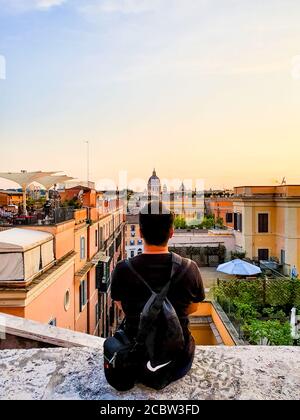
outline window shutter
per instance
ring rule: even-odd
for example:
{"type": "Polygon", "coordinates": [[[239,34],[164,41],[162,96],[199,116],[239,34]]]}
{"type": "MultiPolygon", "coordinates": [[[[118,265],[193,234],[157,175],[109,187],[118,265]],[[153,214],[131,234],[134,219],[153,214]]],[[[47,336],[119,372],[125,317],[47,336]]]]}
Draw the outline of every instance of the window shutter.
{"type": "Polygon", "coordinates": [[[269,219],[268,214],[267,214],[262,213],[258,214],[258,232],[261,233],[268,233],[269,229],[269,219]]]}
{"type": "Polygon", "coordinates": [[[87,280],[84,280],[84,304],[85,306],[88,300],[88,284],[87,280]]]}
{"type": "Polygon", "coordinates": [[[82,283],[80,283],[79,290],[80,306],[80,312],[82,312],[83,306],[82,291],[82,283]]]}
{"type": "Polygon", "coordinates": [[[239,229],[241,233],[243,229],[242,224],[242,214],[239,214],[239,229]]]}
{"type": "Polygon", "coordinates": [[[238,230],[237,220],[238,216],[237,218],[238,214],[236,213],[234,213],[234,230],[238,230]]]}

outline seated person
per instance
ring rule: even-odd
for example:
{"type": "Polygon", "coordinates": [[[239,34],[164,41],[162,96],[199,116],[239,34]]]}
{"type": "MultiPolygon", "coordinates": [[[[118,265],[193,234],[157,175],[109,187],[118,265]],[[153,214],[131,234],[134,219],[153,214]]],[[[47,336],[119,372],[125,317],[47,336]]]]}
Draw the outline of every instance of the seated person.
{"type": "MultiPolygon", "coordinates": [[[[159,203],[158,211],[151,211],[158,206],[150,202],[140,213],[139,218],[141,236],[144,241],[144,252],[130,260],[134,269],[138,272],[155,292],[161,291],[171,277],[172,261],[172,256],[168,248],[168,242],[174,232],[174,215],[159,203]]],[[[167,297],[172,304],[178,316],[183,331],[185,342],[185,347],[175,364],[172,373],[168,372],[171,382],[181,378],[187,374],[191,368],[193,362],[195,347],[195,343],[189,330],[189,321],[188,316],[196,311],[199,303],[205,299],[205,294],[201,276],[199,269],[195,262],[183,258],[179,271],[174,278],[174,284],[171,284],[167,297]],[[180,277],[180,273],[185,270],[184,275],[180,277]],[[176,282],[177,275],[179,280],[176,282]]],[[[149,291],[142,282],[138,281],[133,272],[129,270],[124,260],[117,264],[112,276],[111,295],[118,307],[124,311],[126,320],[124,329],[128,337],[132,339],[137,335],[140,314],[149,297],[149,291]]]]}

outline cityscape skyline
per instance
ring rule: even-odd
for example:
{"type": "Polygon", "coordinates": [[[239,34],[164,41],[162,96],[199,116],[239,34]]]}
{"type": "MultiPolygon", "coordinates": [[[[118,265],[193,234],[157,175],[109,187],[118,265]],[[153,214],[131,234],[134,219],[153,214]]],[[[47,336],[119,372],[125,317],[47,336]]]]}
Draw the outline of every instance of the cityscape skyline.
{"type": "Polygon", "coordinates": [[[298,23],[300,4],[292,0],[259,1],[225,1],[131,0],[64,1],[60,0],[0,0],[0,55],[6,59],[6,79],[0,81],[0,142],[7,145],[0,171],[51,170],[54,165],[79,179],[86,179],[86,140],[90,142],[91,161],[90,166],[91,179],[107,178],[117,180],[119,170],[127,170],[130,178],[146,178],[154,166],[158,168],[161,178],[202,178],[208,188],[228,188],[247,184],[272,185],[280,182],[285,175],[288,183],[300,183],[298,171],[300,82],[299,61],[300,29],[298,23]]]}

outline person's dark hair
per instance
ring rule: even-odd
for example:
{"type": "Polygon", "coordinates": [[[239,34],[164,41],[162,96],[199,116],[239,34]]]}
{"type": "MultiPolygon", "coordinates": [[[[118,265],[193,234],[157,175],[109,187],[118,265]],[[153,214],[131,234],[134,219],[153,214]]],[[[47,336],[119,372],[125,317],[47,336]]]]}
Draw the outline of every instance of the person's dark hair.
{"type": "Polygon", "coordinates": [[[174,222],[174,214],[166,207],[162,203],[158,201],[149,201],[141,211],[139,215],[139,219],[140,229],[143,237],[147,244],[152,245],[160,246],[161,245],[166,245],[169,239],[170,231],[173,226],[174,222]]]}

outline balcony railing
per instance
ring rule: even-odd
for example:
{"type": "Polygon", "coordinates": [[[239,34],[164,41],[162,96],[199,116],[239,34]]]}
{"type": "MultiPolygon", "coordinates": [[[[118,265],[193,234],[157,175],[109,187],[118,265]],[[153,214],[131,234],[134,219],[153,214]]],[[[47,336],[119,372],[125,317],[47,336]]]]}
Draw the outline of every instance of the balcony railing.
{"type": "Polygon", "coordinates": [[[1,218],[1,225],[6,226],[32,226],[53,225],[69,221],[74,219],[74,207],[60,207],[54,209],[50,208],[49,210],[38,210],[31,212],[27,215],[16,215],[12,214],[3,216],[1,218]]]}

